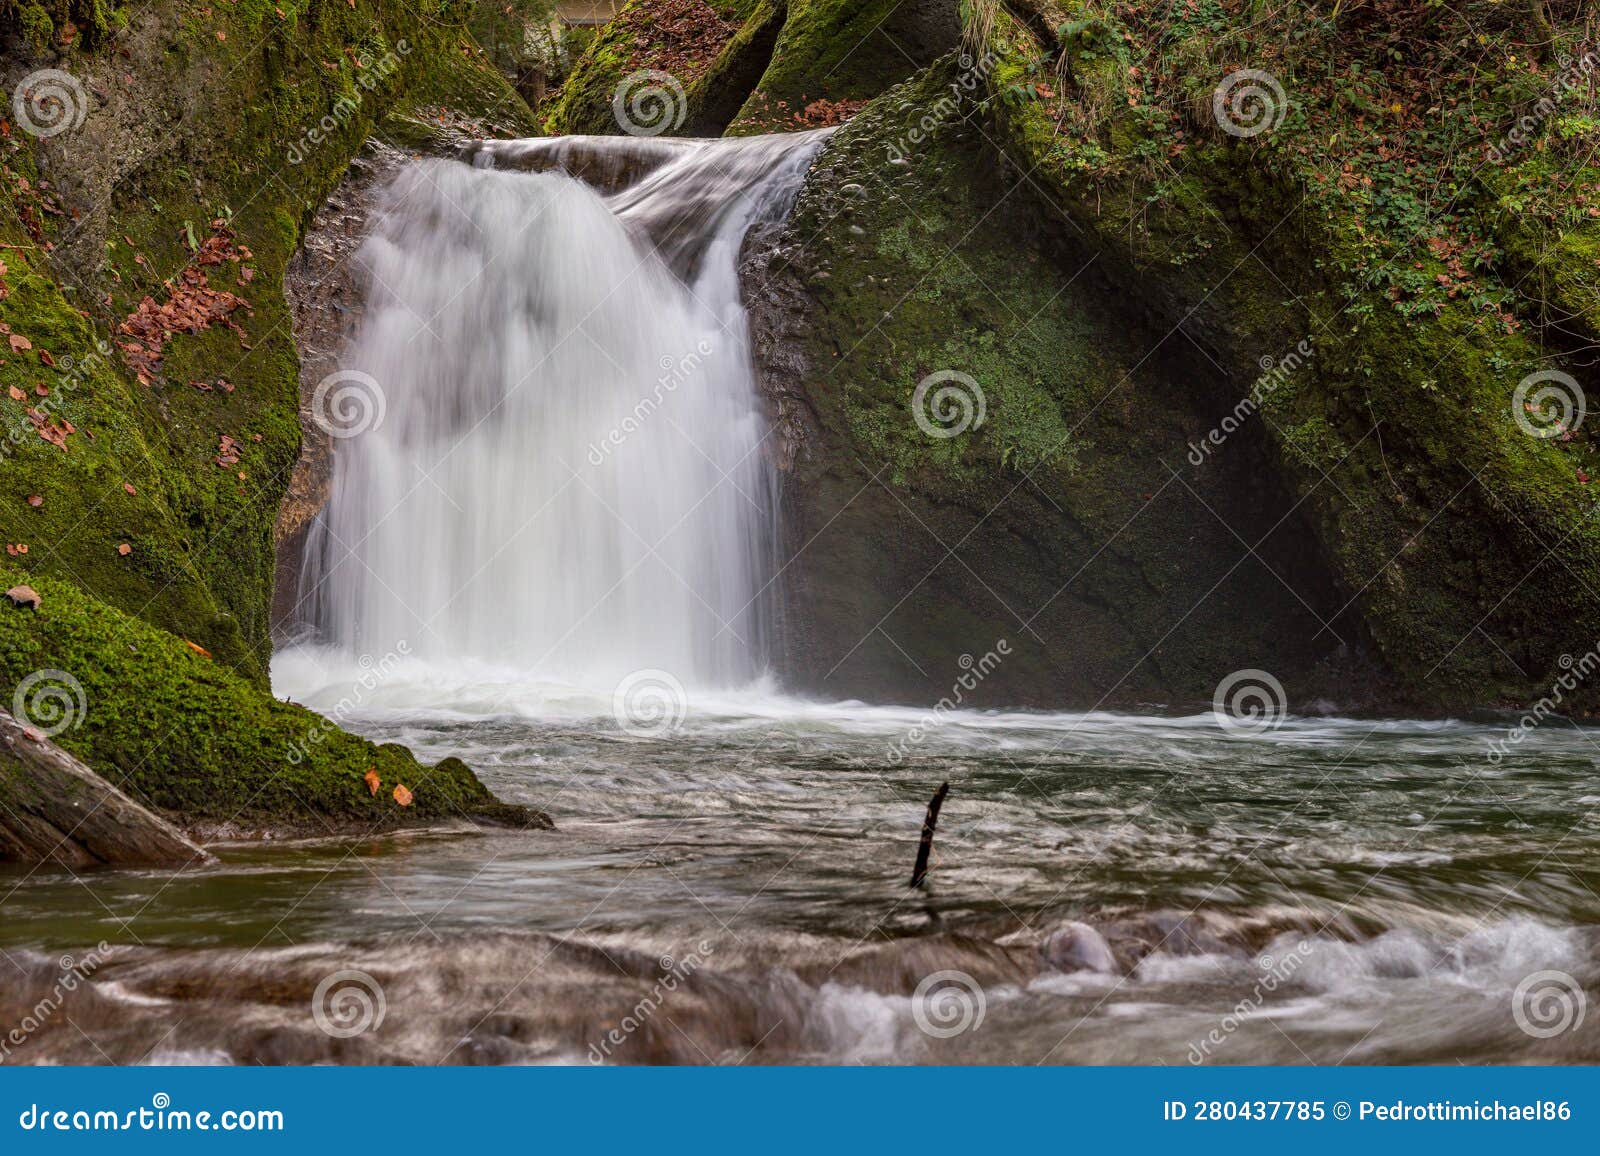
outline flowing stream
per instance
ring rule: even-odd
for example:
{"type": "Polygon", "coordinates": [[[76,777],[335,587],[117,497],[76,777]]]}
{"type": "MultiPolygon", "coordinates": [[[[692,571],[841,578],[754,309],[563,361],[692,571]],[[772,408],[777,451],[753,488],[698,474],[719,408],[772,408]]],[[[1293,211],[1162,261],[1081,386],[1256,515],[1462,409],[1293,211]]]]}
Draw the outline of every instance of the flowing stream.
{"type": "Polygon", "coordinates": [[[1210,714],[931,712],[908,707],[806,701],[781,693],[766,670],[773,493],[735,268],[746,229],[785,210],[823,133],[731,143],[570,139],[484,145],[472,163],[419,161],[400,174],[364,256],[375,282],[352,363],[382,385],[384,419],[342,449],[335,495],[307,572],[317,633],[276,659],[277,689],[374,738],[469,762],[500,797],[548,809],[554,833],[465,829],[219,848],[220,866],[195,873],[0,871],[0,1017],[38,1019],[19,1059],[62,1062],[749,1063],[799,1062],[1080,1063],[1600,1062],[1600,738],[1554,719],[1490,759],[1513,720],[1371,721],[1290,717],[1263,731],[1223,726],[1210,714]],[[907,888],[927,798],[949,781],[927,889],[907,888]],[[58,1014],[36,1014],[60,983],[63,952],[94,972],[58,1014]],[[643,671],[655,678],[656,709],[637,713],[618,689],[643,671]]]}

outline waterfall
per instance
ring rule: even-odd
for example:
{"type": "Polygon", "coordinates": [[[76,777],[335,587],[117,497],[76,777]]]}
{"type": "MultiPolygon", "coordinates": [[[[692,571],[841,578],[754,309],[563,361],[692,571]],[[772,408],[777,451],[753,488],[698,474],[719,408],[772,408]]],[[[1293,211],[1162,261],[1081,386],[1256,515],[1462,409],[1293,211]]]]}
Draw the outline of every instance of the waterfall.
{"type": "Polygon", "coordinates": [[[786,211],[825,132],[726,141],[567,138],[482,144],[469,162],[423,159],[399,173],[359,259],[370,280],[368,304],[334,390],[320,390],[312,410],[339,435],[331,501],[312,530],[300,595],[321,643],[351,657],[403,652],[428,662],[477,662],[575,686],[606,688],[642,667],[665,671],[689,686],[737,687],[762,674],[768,637],[761,592],[772,576],[773,480],[736,273],[741,242],[751,224],[786,211]]]}

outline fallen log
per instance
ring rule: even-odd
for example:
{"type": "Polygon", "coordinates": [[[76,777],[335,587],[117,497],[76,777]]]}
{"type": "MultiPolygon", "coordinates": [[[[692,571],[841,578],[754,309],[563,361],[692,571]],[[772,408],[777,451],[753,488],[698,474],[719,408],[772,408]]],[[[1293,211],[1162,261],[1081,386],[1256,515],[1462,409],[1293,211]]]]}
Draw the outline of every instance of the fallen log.
{"type": "Polygon", "coordinates": [[[73,868],[107,864],[182,865],[208,863],[213,858],[176,827],[124,793],[39,732],[0,709],[0,860],[53,864],[73,868]]]}

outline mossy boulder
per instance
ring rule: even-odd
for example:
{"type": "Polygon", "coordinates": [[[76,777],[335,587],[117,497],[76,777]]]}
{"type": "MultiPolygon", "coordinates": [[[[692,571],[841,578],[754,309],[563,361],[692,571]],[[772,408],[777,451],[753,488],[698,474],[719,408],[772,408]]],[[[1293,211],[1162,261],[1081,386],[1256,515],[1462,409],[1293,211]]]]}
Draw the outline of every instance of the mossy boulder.
{"type": "Polygon", "coordinates": [[[41,133],[16,124],[0,143],[0,334],[0,529],[12,578],[51,593],[37,621],[11,618],[0,690],[8,694],[33,670],[72,671],[100,707],[62,744],[153,805],[212,820],[241,809],[250,819],[380,816],[359,775],[375,765],[384,784],[424,782],[411,809],[387,802],[396,818],[432,818],[496,806],[463,765],[422,770],[408,754],[331,730],[314,757],[286,766],[285,742],[317,725],[316,716],[274,701],[268,685],[275,518],[301,444],[299,366],[282,279],[306,225],[364,141],[373,135],[412,150],[453,134],[529,134],[533,116],[463,30],[453,4],[354,6],[339,0],[250,0],[204,8],[158,0],[105,25],[104,34],[33,50],[12,30],[2,74],[8,90],[44,68],[69,74],[72,106],[62,131],[41,133]]]}
{"type": "Polygon", "coordinates": [[[1295,495],[1273,476],[1261,430],[1242,429],[1211,469],[1186,462],[1187,445],[1216,423],[1230,383],[1186,342],[1166,343],[1151,313],[1108,274],[1095,248],[1066,235],[1023,178],[1003,172],[968,99],[974,83],[954,57],[879,98],[838,132],[816,163],[783,234],[755,256],[748,278],[760,373],[777,406],[786,450],[783,483],[785,672],[805,689],[830,696],[937,702],[976,666],[993,667],[961,696],[968,705],[1100,706],[1204,699],[1229,671],[1268,665],[1302,697],[1359,683],[1363,705],[1374,705],[1386,688],[1366,675],[1363,627],[1349,616],[1295,495]]]}
{"type": "Polygon", "coordinates": [[[860,106],[950,51],[960,40],[960,25],[955,0],[789,0],[784,23],[771,52],[771,59],[728,130],[739,135],[837,124],[852,115],[860,106]]]}
{"type": "Polygon", "coordinates": [[[742,51],[767,16],[752,16],[755,0],[630,0],[590,41],[543,118],[544,130],[552,134],[633,135],[684,135],[695,131],[704,116],[705,99],[696,86],[719,61],[725,46],[747,33],[736,52],[742,51]]]}
{"type": "MultiPolygon", "coordinates": [[[[414,821],[454,819],[539,824],[538,814],[499,803],[459,759],[423,767],[401,745],[375,745],[296,705],[277,700],[191,643],[94,599],[70,582],[31,576],[40,604],[35,608],[0,600],[0,681],[19,720],[39,728],[127,794],[190,825],[291,828],[314,834],[391,827],[414,821]],[[401,785],[411,794],[404,807],[394,795],[401,785]]],[[[15,583],[23,576],[7,566],[0,582],[15,583]]]]}

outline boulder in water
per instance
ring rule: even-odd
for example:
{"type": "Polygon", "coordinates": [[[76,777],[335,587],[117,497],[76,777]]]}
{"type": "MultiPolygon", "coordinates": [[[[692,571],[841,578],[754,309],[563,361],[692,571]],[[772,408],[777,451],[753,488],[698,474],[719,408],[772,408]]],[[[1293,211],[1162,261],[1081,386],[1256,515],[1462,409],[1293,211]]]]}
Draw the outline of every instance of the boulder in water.
{"type": "Polygon", "coordinates": [[[1041,947],[1041,953],[1048,964],[1058,970],[1066,972],[1086,970],[1113,975],[1120,970],[1108,941],[1093,927],[1079,921],[1065,921],[1047,936],[1041,947]]]}

